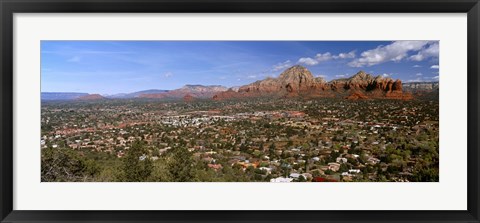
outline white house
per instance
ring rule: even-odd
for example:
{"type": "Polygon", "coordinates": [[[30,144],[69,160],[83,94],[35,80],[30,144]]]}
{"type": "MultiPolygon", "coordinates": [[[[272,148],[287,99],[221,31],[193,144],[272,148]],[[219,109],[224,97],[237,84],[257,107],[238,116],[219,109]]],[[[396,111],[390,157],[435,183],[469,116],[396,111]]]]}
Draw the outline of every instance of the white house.
{"type": "Polygon", "coordinates": [[[277,178],[271,179],[270,182],[279,183],[287,183],[292,181],[294,179],[290,178],[279,177],[277,178]]]}
{"type": "Polygon", "coordinates": [[[352,173],[357,173],[357,174],[361,172],[360,169],[351,169],[347,172],[352,173]]]}
{"type": "Polygon", "coordinates": [[[341,157],[337,157],[336,160],[337,163],[347,163],[348,162],[346,158],[341,157]]]}
{"type": "Polygon", "coordinates": [[[292,173],[289,175],[291,178],[295,178],[295,179],[299,178],[301,174],[297,173],[292,173]]]}
{"type": "Polygon", "coordinates": [[[263,167],[258,168],[263,171],[266,171],[269,175],[271,173],[272,169],[273,168],[263,167]]]}

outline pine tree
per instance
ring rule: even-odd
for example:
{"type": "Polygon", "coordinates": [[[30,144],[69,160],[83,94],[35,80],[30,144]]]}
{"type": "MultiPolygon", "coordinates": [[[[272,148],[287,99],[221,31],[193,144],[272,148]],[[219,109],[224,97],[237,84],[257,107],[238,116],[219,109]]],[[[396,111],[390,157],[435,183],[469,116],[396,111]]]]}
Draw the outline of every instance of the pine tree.
{"type": "Polygon", "coordinates": [[[273,160],[276,154],[275,153],[276,148],[274,143],[272,143],[269,147],[269,152],[270,160],[273,160]]]}
{"type": "Polygon", "coordinates": [[[180,147],[178,148],[174,148],[171,153],[167,165],[170,176],[174,182],[185,182],[194,181],[195,173],[193,165],[194,165],[193,155],[184,147],[180,147]]]}
{"type": "Polygon", "coordinates": [[[146,153],[147,153],[144,142],[138,140],[133,143],[131,147],[126,154],[123,160],[123,167],[122,165],[123,173],[123,181],[132,182],[142,182],[147,181],[152,172],[153,166],[151,161],[148,157],[146,153]]]}

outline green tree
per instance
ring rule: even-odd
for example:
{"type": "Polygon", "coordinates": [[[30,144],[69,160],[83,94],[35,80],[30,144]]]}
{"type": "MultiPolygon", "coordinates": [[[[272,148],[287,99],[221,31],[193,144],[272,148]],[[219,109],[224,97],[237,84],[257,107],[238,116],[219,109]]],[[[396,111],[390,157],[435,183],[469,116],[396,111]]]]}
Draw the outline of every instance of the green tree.
{"type": "Polygon", "coordinates": [[[185,182],[194,181],[195,174],[194,167],[194,162],[192,154],[184,147],[180,147],[178,148],[173,148],[168,161],[167,166],[168,171],[170,175],[172,181],[177,182],[185,182]]]}
{"type": "Polygon", "coordinates": [[[275,156],[275,152],[276,148],[274,143],[272,143],[269,147],[269,154],[270,160],[273,160],[275,156]]]}
{"type": "Polygon", "coordinates": [[[99,172],[99,167],[93,160],[87,159],[83,157],[78,155],[77,152],[70,149],[64,148],[54,148],[50,147],[42,150],[41,157],[41,180],[45,182],[60,181],[60,182],[71,181],[91,181],[95,175],[99,172]]]}
{"type": "Polygon", "coordinates": [[[147,156],[147,151],[145,147],[145,142],[137,140],[133,143],[131,147],[128,151],[123,159],[123,167],[122,165],[123,173],[123,181],[132,182],[142,182],[147,181],[152,172],[153,166],[151,160],[147,156]]]}

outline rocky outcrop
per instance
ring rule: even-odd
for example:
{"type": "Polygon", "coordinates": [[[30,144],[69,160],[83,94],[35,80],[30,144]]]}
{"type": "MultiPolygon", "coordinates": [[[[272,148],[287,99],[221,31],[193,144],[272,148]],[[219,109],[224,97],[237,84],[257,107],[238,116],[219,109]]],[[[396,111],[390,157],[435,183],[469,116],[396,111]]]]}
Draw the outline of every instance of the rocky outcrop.
{"type": "Polygon", "coordinates": [[[212,97],[213,100],[224,100],[239,99],[247,97],[244,95],[246,94],[241,94],[236,91],[233,89],[229,89],[229,90],[222,92],[221,92],[217,94],[212,97]]]}
{"type": "Polygon", "coordinates": [[[408,100],[412,98],[412,94],[405,94],[402,90],[402,84],[400,80],[394,80],[388,77],[376,76],[376,77],[361,71],[349,78],[338,79],[327,82],[322,78],[314,78],[310,71],[304,67],[297,65],[286,70],[280,74],[278,78],[269,78],[246,85],[240,87],[237,92],[231,90],[215,94],[213,100],[221,100],[254,97],[304,97],[308,98],[321,97],[341,97],[354,100],[361,99],[383,98],[408,100]]]}
{"type": "Polygon", "coordinates": [[[347,95],[346,99],[355,100],[363,99],[367,99],[369,98],[362,93],[363,92],[355,91],[357,92],[352,92],[348,97],[347,95]]]}
{"type": "Polygon", "coordinates": [[[321,87],[325,82],[323,79],[317,79],[313,76],[309,70],[304,67],[298,65],[287,69],[277,78],[269,78],[246,85],[239,88],[237,92],[245,97],[268,96],[290,97],[294,96],[298,96],[305,93],[312,92],[321,87]]]}
{"type": "Polygon", "coordinates": [[[337,81],[333,81],[333,85],[336,90],[341,89],[343,85],[344,91],[349,93],[349,96],[345,97],[348,99],[362,99],[377,98],[396,99],[407,100],[412,99],[412,94],[405,94],[402,90],[402,84],[400,80],[394,80],[388,77],[377,76],[375,77],[362,71],[360,71],[355,75],[345,80],[337,81]]]}

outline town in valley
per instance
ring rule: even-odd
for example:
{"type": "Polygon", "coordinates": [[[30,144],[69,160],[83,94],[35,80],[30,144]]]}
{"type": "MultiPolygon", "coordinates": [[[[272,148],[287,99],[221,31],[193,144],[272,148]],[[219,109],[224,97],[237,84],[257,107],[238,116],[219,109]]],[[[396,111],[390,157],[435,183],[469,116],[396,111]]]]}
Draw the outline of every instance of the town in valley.
{"type": "MultiPolygon", "coordinates": [[[[269,182],[273,183],[318,182],[439,182],[439,80],[402,81],[385,75],[375,75],[359,69],[354,73],[329,80],[313,74],[309,67],[317,64],[300,63],[282,67],[276,76],[261,78],[236,87],[187,83],[178,88],[166,90],[147,90],[130,93],[111,94],[60,92],[42,92],[41,119],[41,182],[73,181],[78,182],[269,182]]],[[[418,50],[436,44],[428,42],[418,50]]],[[[341,60],[339,53],[337,57],[331,56],[330,60],[341,60]]]]}

